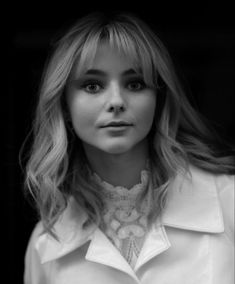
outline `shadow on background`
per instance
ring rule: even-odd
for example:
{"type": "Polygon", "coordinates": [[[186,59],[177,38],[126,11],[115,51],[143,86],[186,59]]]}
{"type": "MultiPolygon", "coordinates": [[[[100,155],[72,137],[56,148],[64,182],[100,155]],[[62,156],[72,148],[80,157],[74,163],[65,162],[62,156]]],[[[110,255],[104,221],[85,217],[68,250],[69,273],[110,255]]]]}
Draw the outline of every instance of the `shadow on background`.
{"type": "MultiPolygon", "coordinates": [[[[37,94],[42,71],[50,49],[50,42],[60,29],[68,26],[81,16],[98,9],[107,11],[107,4],[91,10],[82,8],[82,12],[70,7],[61,9],[61,11],[49,11],[42,7],[19,7],[13,15],[9,8],[10,21],[6,31],[9,38],[7,80],[7,96],[4,96],[2,106],[3,122],[6,127],[4,137],[4,177],[5,177],[3,199],[7,207],[3,216],[7,223],[7,239],[5,243],[8,250],[7,261],[8,267],[7,283],[22,283],[24,253],[30,234],[37,219],[36,213],[25,199],[23,193],[23,175],[20,169],[18,161],[19,150],[31,127],[37,94]]],[[[235,123],[234,119],[235,101],[235,85],[234,81],[235,69],[235,36],[232,23],[232,14],[229,6],[217,7],[205,1],[203,5],[193,6],[190,2],[190,7],[180,6],[170,7],[164,6],[132,7],[120,6],[115,8],[121,10],[133,12],[140,16],[155,28],[170,52],[176,65],[178,73],[186,88],[190,100],[197,109],[210,121],[214,124],[224,138],[235,144],[235,123]]]]}

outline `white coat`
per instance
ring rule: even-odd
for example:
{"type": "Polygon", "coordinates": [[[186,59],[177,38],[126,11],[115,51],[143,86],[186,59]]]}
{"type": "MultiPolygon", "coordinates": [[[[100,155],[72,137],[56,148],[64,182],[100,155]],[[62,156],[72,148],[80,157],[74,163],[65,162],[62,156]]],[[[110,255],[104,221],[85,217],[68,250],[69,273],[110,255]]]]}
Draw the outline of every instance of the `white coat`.
{"type": "Polygon", "coordinates": [[[24,278],[25,284],[141,284],[234,284],[233,272],[234,266],[234,213],[233,208],[234,196],[234,176],[221,175],[217,176],[191,167],[192,179],[178,175],[168,188],[168,202],[161,219],[157,221],[148,233],[134,270],[130,267],[124,258],[99,228],[93,226],[86,230],[82,229],[82,225],[86,219],[86,215],[79,209],[73,200],[55,225],[55,231],[60,239],[59,242],[46,233],[42,233],[42,224],[38,223],[31,237],[27,250],[25,260],[25,273],[24,278]]]}

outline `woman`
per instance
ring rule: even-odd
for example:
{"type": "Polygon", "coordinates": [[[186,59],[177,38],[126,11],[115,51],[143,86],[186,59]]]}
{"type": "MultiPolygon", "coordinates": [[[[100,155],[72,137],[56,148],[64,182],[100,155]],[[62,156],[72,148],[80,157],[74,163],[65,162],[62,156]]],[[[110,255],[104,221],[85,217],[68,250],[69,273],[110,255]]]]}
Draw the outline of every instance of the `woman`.
{"type": "Polygon", "coordinates": [[[78,283],[181,283],[233,283],[233,224],[232,220],[234,180],[234,157],[219,154],[212,145],[213,136],[187,100],[179,83],[169,56],[163,44],[149,27],[135,16],[123,13],[109,18],[99,13],[94,13],[79,20],[58,42],[44,74],[34,125],[34,141],[26,172],[26,185],[35,199],[40,218],[28,244],[25,262],[25,283],[65,283],[69,284],[78,283]]]}

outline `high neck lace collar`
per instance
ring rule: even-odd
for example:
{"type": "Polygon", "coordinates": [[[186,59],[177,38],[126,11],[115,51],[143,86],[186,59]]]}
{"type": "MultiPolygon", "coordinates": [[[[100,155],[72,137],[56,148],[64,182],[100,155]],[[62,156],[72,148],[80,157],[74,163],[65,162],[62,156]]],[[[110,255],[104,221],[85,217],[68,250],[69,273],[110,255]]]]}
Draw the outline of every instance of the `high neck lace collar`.
{"type": "Polygon", "coordinates": [[[128,199],[136,199],[139,195],[139,194],[145,190],[149,182],[149,168],[150,170],[149,163],[149,159],[147,159],[145,167],[141,172],[140,175],[140,182],[129,189],[125,187],[121,186],[115,186],[102,179],[96,172],[92,172],[89,168],[89,172],[90,178],[100,185],[106,198],[110,199],[110,201],[118,201],[119,199],[123,200],[128,199]]]}
{"type": "Polygon", "coordinates": [[[133,269],[138,257],[144,240],[147,229],[147,215],[150,209],[151,203],[149,191],[147,191],[149,182],[149,172],[146,168],[140,172],[140,182],[129,189],[122,186],[115,186],[101,179],[99,175],[95,173],[92,174],[92,178],[101,186],[105,204],[102,217],[101,228],[110,240],[118,249],[133,269]],[[136,205],[141,201],[140,207],[136,205]],[[143,199],[141,196],[143,193],[143,199]]]}
{"type": "Polygon", "coordinates": [[[108,199],[111,201],[115,201],[115,202],[123,200],[128,200],[130,199],[135,200],[139,195],[139,194],[145,190],[148,184],[149,178],[149,174],[148,170],[142,170],[140,176],[140,182],[132,187],[131,189],[128,189],[122,186],[114,186],[111,184],[101,179],[99,175],[95,173],[94,172],[92,176],[95,181],[101,186],[103,193],[106,199],[108,199]]]}

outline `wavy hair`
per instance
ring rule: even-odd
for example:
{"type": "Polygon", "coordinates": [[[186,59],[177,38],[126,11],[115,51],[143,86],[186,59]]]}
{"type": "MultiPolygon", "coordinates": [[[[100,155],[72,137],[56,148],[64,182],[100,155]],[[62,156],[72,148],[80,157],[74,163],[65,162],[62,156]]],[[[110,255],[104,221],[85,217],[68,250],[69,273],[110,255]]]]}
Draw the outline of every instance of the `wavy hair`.
{"type": "Polygon", "coordinates": [[[234,169],[232,157],[220,154],[213,145],[214,135],[197,112],[193,108],[188,101],[176,75],[172,61],[165,47],[153,30],[145,23],[133,14],[121,13],[109,17],[101,13],[93,13],[81,19],[56,42],[51,58],[47,63],[43,76],[33,128],[34,138],[26,168],[26,174],[25,185],[35,199],[40,216],[46,230],[53,234],[52,229],[53,225],[66,207],[69,197],[73,196],[79,205],[85,210],[89,217],[89,221],[100,223],[103,203],[98,186],[88,178],[89,166],[80,139],[72,132],[65,99],[66,87],[76,66],[78,75],[92,64],[97,48],[102,41],[108,42],[112,46],[116,46],[131,59],[135,68],[141,69],[145,80],[148,84],[156,87],[158,98],[154,122],[148,136],[150,159],[151,179],[155,193],[154,211],[150,214],[152,219],[161,213],[166,201],[168,183],[180,169],[187,170],[190,164],[207,171],[215,173],[233,173],[234,169]]]}

